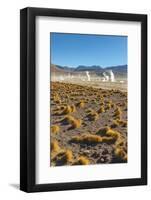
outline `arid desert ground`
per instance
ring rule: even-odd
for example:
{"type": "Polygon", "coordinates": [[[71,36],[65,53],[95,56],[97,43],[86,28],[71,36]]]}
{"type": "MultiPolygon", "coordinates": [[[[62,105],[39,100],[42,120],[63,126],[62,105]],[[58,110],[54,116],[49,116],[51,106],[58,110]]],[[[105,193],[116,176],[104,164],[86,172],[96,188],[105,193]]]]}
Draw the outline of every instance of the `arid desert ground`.
{"type": "Polygon", "coordinates": [[[116,163],[123,163],[127,162],[127,89],[127,84],[125,81],[107,82],[79,81],[57,80],[51,79],[51,95],[50,106],[51,110],[50,117],[51,124],[50,133],[50,137],[51,143],[50,148],[50,166],[77,165],[99,164],[116,163]]]}

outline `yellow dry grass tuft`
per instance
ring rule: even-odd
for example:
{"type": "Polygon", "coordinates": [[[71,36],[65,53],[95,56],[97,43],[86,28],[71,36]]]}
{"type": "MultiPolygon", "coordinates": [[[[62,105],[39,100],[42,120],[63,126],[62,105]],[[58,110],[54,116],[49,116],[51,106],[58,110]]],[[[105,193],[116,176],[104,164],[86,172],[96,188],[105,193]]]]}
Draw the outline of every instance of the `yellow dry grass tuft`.
{"type": "Polygon", "coordinates": [[[113,121],[113,122],[111,126],[111,128],[114,128],[119,126],[126,127],[127,125],[127,121],[122,120],[118,119],[114,120],[113,121]]]}
{"type": "Polygon", "coordinates": [[[90,113],[86,116],[90,119],[88,120],[95,121],[99,119],[99,116],[97,112],[92,112],[90,113]]]}
{"type": "Polygon", "coordinates": [[[107,127],[104,127],[100,129],[96,132],[96,134],[101,135],[106,135],[107,131],[110,130],[110,127],[106,126],[107,127]]]}
{"type": "Polygon", "coordinates": [[[104,106],[105,104],[102,100],[100,103],[100,106],[104,106]]]}
{"type": "Polygon", "coordinates": [[[58,93],[54,94],[53,99],[55,103],[60,104],[61,102],[61,100],[58,94],[56,94],[58,93]]]}
{"type": "Polygon", "coordinates": [[[53,140],[51,143],[51,151],[54,152],[59,152],[60,148],[57,140],[53,140]]]}
{"type": "Polygon", "coordinates": [[[121,159],[126,161],[127,159],[127,154],[124,150],[123,148],[119,148],[117,147],[114,152],[117,157],[121,158],[121,159]]]}
{"type": "Polygon", "coordinates": [[[124,127],[128,126],[127,125],[127,121],[122,120],[118,119],[116,121],[118,122],[116,123],[120,123],[118,124],[124,127]]]}
{"type": "Polygon", "coordinates": [[[107,103],[105,109],[107,110],[111,109],[111,103],[107,103]]]}
{"type": "Polygon", "coordinates": [[[114,113],[116,117],[117,116],[120,116],[122,113],[121,109],[119,108],[121,107],[117,107],[117,108],[114,113]]]}
{"type": "Polygon", "coordinates": [[[119,148],[124,147],[125,143],[124,145],[124,141],[122,137],[119,137],[115,144],[116,148],[119,148]]]}
{"type": "Polygon", "coordinates": [[[115,138],[111,136],[107,137],[108,136],[103,136],[102,138],[102,142],[107,143],[109,142],[110,144],[110,142],[113,143],[117,140],[115,138]]]}
{"type": "Polygon", "coordinates": [[[71,124],[74,119],[74,117],[69,115],[65,116],[65,118],[61,121],[67,122],[65,123],[71,124]]]}
{"type": "Polygon", "coordinates": [[[73,152],[69,149],[62,149],[60,148],[55,151],[51,151],[51,159],[53,166],[60,165],[68,164],[69,162],[73,162],[73,152]]]}
{"type": "Polygon", "coordinates": [[[107,136],[110,136],[116,139],[118,139],[121,135],[119,132],[111,129],[109,129],[106,133],[107,136]]]}
{"type": "Polygon", "coordinates": [[[102,142],[102,137],[100,136],[88,133],[84,134],[83,134],[79,136],[76,136],[72,137],[71,141],[74,142],[90,143],[97,143],[102,142]]]}
{"type": "Polygon", "coordinates": [[[75,105],[71,105],[70,108],[71,108],[71,112],[76,112],[76,108],[75,105]]]}
{"type": "Polygon", "coordinates": [[[62,113],[63,114],[68,114],[76,111],[76,109],[74,105],[69,106],[68,104],[64,109],[62,113]]]}
{"type": "Polygon", "coordinates": [[[120,137],[118,137],[115,143],[114,152],[115,156],[116,156],[122,160],[125,161],[127,161],[127,144],[125,142],[124,137],[123,139],[120,135],[120,137]]]}
{"type": "Polygon", "coordinates": [[[80,119],[76,119],[72,116],[69,115],[65,116],[65,118],[61,121],[67,122],[65,123],[71,124],[71,128],[79,128],[81,125],[82,124],[82,120],[80,119]]]}
{"type": "Polygon", "coordinates": [[[77,106],[81,108],[83,108],[85,106],[85,102],[83,100],[79,100],[81,101],[77,103],[77,106]]]}
{"type": "Polygon", "coordinates": [[[81,156],[77,159],[79,160],[74,163],[76,165],[86,165],[90,164],[90,163],[89,159],[85,156],[81,156]]]}
{"type": "Polygon", "coordinates": [[[61,128],[57,125],[53,125],[52,127],[51,125],[51,132],[55,134],[59,133],[60,129],[61,128]]]}
{"type": "Polygon", "coordinates": [[[72,119],[71,125],[72,123],[72,128],[79,128],[81,126],[82,122],[82,120],[78,119],[74,119],[73,121],[72,119]]]}
{"type": "Polygon", "coordinates": [[[111,124],[111,128],[115,128],[119,126],[119,124],[117,120],[113,120],[113,123],[111,124]]]}
{"type": "Polygon", "coordinates": [[[90,108],[86,110],[86,113],[91,113],[95,111],[91,108],[90,108]]]}
{"type": "Polygon", "coordinates": [[[100,113],[106,112],[105,111],[104,106],[101,106],[97,112],[100,113]]]}
{"type": "Polygon", "coordinates": [[[73,158],[73,154],[71,150],[66,150],[64,154],[65,154],[65,157],[67,162],[71,162],[73,158]]]}

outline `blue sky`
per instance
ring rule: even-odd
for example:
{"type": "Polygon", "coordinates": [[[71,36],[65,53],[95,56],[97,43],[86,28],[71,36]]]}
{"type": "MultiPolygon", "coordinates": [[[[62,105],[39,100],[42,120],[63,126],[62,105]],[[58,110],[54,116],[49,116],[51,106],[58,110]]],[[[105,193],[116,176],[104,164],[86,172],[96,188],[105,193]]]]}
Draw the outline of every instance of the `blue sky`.
{"type": "Polygon", "coordinates": [[[76,34],[56,33],[51,33],[50,36],[51,59],[51,63],[63,66],[77,67],[79,65],[85,65],[89,66],[94,65],[99,65],[103,67],[120,65],[127,64],[127,36],[118,36],[96,35],[76,34]]]}

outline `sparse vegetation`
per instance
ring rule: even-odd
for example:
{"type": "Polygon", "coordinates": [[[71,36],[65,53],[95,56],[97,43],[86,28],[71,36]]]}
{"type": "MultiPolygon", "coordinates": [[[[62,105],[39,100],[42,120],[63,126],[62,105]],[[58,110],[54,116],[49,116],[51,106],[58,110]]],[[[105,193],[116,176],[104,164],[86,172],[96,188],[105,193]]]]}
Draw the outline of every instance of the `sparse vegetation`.
{"type": "Polygon", "coordinates": [[[117,131],[110,129],[106,132],[106,135],[110,136],[117,139],[119,136],[120,138],[120,133],[117,131]]]}
{"type": "Polygon", "coordinates": [[[52,126],[51,127],[51,132],[55,134],[59,133],[60,129],[58,125],[54,125],[52,126]]]}
{"type": "Polygon", "coordinates": [[[79,100],[81,101],[77,103],[77,106],[81,107],[79,108],[84,108],[85,104],[86,103],[82,100],[79,100]]]}
{"type": "Polygon", "coordinates": [[[64,109],[62,113],[63,114],[68,114],[72,112],[74,112],[74,107],[72,106],[67,105],[64,109]]]}
{"type": "Polygon", "coordinates": [[[72,116],[69,115],[65,116],[65,117],[62,121],[71,125],[72,128],[79,128],[81,126],[82,122],[82,120],[80,119],[76,119],[72,116]]]}
{"type": "Polygon", "coordinates": [[[102,142],[106,142],[104,143],[112,142],[113,144],[116,140],[115,137],[109,136],[110,137],[104,136],[102,138],[102,142]]]}
{"type": "Polygon", "coordinates": [[[87,115],[88,119],[92,121],[96,121],[99,117],[98,113],[96,112],[92,112],[87,115]]]}
{"type": "Polygon", "coordinates": [[[58,152],[60,149],[58,142],[55,140],[51,142],[51,151],[54,152],[58,152]]]}
{"type": "Polygon", "coordinates": [[[100,113],[106,112],[105,111],[104,106],[101,106],[97,112],[100,113]]]}
{"type": "Polygon", "coordinates": [[[119,127],[117,126],[127,127],[127,121],[121,120],[119,119],[115,119],[117,120],[113,120],[113,122],[111,126],[112,128],[119,127]]]}
{"type": "Polygon", "coordinates": [[[127,160],[127,155],[125,151],[124,152],[123,148],[116,148],[114,152],[116,156],[123,160],[127,160]]]}
{"type": "Polygon", "coordinates": [[[76,112],[76,108],[75,105],[71,105],[70,109],[71,107],[71,112],[76,112]]]}
{"type": "Polygon", "coordinates": [[[51,101],[51,124],[52,124],[50,133],[51,135],[51,166],[74,165],[96,164],[97,163],[127,162],[127,97],[127,93],[124,93],[119,90],[108,90],[104,89],[78,85],[69,83],[57,82],[51,82],[51,95],[50,99],[51,101]]]}
{"type": "Polygon", "coordinates": [[[71,142],[76,142],[91,143],[97,143],[102,142],[102,137],[100,136],[88,133],[84,134],[83,134],[79,136],[76,136],[72,137],[71,142]]]}
{"type": "Polygon", "coordinates": [[[120,123],[118,124],[124,127],[128,126],[127,125],[127,121],[122,120],[118,119],[116,121],[118,122],[116,123],[120,123]]]}
{"type": "Polygon", "coordinates": [[[106,126],[107,127],[103,127],[99,129],[96,133],[96,134],[101,135],[101,136],[106,135],[107,131],[110,130],[110,127],[106,126]]]}
{"type": "Polygon", "coordinates": [[[77,159],[79,160],[75,162],[74,165],[86,165],[90,164],[90,163],[89,159],[85,156],[81,156],[77,159]]]}
{"type": "Polygon", "coordinates": [[[72,123],[72,128],[79,128],[81,126],[82,122],[82,120],[78,119],[74,119],[73,121],[72,119],[71,125],[72,123]]]}
{"type": "Polygon", "coordinates": [[[67,162],[68,162],[72,161],[73,157],[73,154],[71,150],[67,150],[65,151],[65,155],[67,162]]]}
{"type": "Polygon", "coordinates": [[[73,116],[69,115],[66,115],[68,116],[64,116],[66,117],[60,121],[62,121],[65,122],[69,124],[73,123],[71,122],[75,120],[73,116]]]}
{"type": "Polygon", "coordinates": [[[120,117],[122,113],[121,109],[119,108],[121,107],[117,107],[117,108],[114,113],[114,114],[116,117],[120,117]]]}

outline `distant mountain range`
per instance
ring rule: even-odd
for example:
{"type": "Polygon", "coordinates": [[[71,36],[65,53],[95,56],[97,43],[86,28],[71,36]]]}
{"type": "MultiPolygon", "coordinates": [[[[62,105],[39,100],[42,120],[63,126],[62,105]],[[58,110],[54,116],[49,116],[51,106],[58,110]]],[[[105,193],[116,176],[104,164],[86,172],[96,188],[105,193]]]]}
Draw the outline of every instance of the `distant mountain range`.
{"type": "Polygon", "coordinates": [[[105,72],[109,70],[113,70],[112,71],[115,75],[116,76],[127,76],[127,65],[123,65],[113,66],[106,67],[104,68],[98,65],[94,65],[90,66],[80,65],[75,68],[70,67],[66,66],[63,66],[51,64],[51,73],[55,73],[57,75],[66,75],[67,73],[76,74],[82,73],[88,71],[93,75],[99,75],[99,76],[103,74],[103,72],[105,72]]]}

